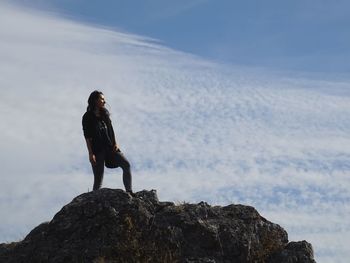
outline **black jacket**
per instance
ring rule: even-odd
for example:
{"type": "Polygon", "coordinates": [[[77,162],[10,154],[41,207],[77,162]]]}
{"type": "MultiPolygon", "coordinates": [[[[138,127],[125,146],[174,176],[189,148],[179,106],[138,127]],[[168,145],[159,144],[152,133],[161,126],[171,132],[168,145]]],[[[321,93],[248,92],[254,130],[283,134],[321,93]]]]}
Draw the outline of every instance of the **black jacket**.
{"type": "Polygon", "coordinates": [[[87,139],[92,139],[92,150],[94,154],[101,151],[111,148],[115,145],[115,136],[112,124],[110,118],[104,119],[106,118],[97,117],[92,111],[87,111],[82,118],[82,122],[84,137],[87,139]]]}

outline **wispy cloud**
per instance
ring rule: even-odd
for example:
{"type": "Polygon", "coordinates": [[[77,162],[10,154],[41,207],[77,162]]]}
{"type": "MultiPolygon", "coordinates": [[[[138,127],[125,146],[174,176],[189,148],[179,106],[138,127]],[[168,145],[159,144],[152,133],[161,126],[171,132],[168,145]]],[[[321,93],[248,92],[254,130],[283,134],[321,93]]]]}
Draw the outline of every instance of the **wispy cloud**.
{"type": "MultiPolygon", "coordinates": [[[[133,166],[135,190],[157,188],[160,199],[196,201],[204,200],[214,204],[241,203],[254,205],[262,215],[286,228],[292,240],[307,239],[314,245],[318,262],[342,262],[350,256],[345,244],[350,241],[348,216],[350,208],[350,165],[350,96],[348,80],[329,80],[297,78],[291,75],[284,76],[238,67],[232,68],[211,63],[158,45],[142,37],[114,32],[84,25],[3,5],[0,12],[0,84],[2,102],[0,108],[2,116],[0,145],[1,149],[0,222],[0,241],[11,241],[24,236],[33,227],[43,221],[51,219],[55,212],[77,195],[92,188],[92,176],[81,128],[81,117],[85,110],[88,94],[95,89],[102,89],[109,104],[120,145],[133,166]]],[[[104,187],[122,188],[121,170],[106,170],[104,187]]]]}

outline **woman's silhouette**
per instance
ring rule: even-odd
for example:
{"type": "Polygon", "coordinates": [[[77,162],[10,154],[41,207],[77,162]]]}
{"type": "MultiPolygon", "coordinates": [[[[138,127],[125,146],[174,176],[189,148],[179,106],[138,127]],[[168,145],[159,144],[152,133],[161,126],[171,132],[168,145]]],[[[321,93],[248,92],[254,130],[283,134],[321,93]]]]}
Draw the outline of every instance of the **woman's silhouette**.
{"type": "Polygon", "coordinates": [[[83,130],[88,150],[90,163],[91,163],[94,176],[93,190],[97,190],[101,188],[103,178],[105,161],[108,154],[112,154],[113,162],[123,170],[123,182],[126,191],[133,195],[132,188],[132,178],[129,161],[125,157],[120,150],[116,141],[109,111],[105,107],[105,99],[103,93],[100,91],[95,90],[90,95],[88,99],[88,105],[86,113],[83,115],[82,122],[83,130]]]}

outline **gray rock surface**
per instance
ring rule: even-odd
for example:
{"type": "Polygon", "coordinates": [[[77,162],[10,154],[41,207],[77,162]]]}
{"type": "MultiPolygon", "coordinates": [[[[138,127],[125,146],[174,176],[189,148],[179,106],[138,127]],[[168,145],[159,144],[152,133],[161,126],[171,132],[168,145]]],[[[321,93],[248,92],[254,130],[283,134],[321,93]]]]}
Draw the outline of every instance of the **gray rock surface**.
{"type": "Polygon", "coordinates": [[[0,262],[16,263],[23,262],[93,262],[97,263],[128,262],[200,262],[204,263],[215,262],[295,262],[304,263],[314,262],[311,244],[305,241],[288,243],[288,239],[286,231],[278,225],[270,222],[261,216],[253,207],[240,205],[216,206],[211,206],[204,202],[193,204],[186,203],[177,205],[171,202],[159,202],[155,190],[138,192],[134,197],[122,190],[105,188],[100,190],[83,194],[75,198],[58,212],[50,222],[43,223],[35,228],[21,241],[8,244],[0,244],[0,262]]]}
{"type": "Polygon", "coordinates": [[[313,263],[315,262],[313,258],[313,256],[314,258],[312,245],[304,240],[305,241],[295,242],[291,242],[287,244],[285,248],[281,251],[279,251],[271,255],[269,262],[272,263],[278,263],[282,262],[287,263],[295,263],[299,262],[308,263],[313,263]]]}

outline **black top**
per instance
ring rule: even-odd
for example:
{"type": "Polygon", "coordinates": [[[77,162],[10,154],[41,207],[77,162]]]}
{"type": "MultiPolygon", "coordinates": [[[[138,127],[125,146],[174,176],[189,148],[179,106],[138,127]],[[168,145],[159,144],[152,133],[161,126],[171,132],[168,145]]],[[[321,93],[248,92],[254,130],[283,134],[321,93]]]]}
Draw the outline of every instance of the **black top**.
{"type": "Polygon", "coordinates": [[[84,135],[85,139],[92,139],[92,150],[94,154],[95,154],[106,149],[111,148],[115,145],[115,136],[112,124],[110,119],[105,119],[101,117],[97,117],[93,112],[87,111],[82,118],[82,123],[84,135]]]}

